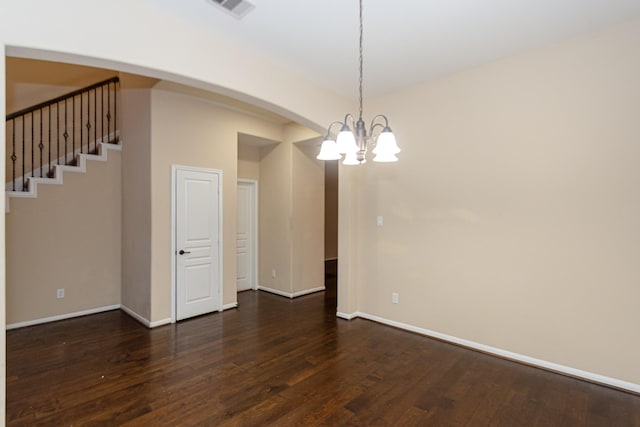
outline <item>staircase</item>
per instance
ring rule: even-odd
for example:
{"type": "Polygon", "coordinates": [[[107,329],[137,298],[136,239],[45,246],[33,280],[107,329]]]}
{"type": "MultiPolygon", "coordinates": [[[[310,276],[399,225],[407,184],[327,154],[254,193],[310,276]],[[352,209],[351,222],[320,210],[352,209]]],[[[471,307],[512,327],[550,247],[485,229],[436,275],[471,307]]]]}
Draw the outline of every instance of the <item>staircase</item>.
{"type": "Polygon", "coordinates": [[[9,212],[9,198],[36,198],[39,184],[62,184],[64,172],[85,172],[87,160],[107,161],[108,150],[121,150],[120,137],[118,127],[118,107],[119,77],[113,77],[42,103],[7,115],[6,120],[6,132],[7,160],[5,181],[6,199],[6,211],[9,212]]]}

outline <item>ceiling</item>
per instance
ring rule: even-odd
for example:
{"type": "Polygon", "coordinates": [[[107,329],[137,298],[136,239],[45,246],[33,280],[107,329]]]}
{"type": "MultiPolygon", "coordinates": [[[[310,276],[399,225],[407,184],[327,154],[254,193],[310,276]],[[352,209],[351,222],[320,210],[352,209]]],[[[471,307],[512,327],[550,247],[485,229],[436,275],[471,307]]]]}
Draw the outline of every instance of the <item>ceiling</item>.
{"type": "MultiPolygon", "coordinates": [[[[579,35],[613,24],[640,17],[640,0],[364,0],[364,56],[365,66],[364,87],[365,97],[379,95],[404,87],[579,35]]],[[[195,25],[201,26],[215,34],[284,66],[303,74],[316,83],[348,97],[357,98],[358,46],[358,0],[249,0],[257,7],[240,21],[206,0],[146,0],[195,25]]]]}

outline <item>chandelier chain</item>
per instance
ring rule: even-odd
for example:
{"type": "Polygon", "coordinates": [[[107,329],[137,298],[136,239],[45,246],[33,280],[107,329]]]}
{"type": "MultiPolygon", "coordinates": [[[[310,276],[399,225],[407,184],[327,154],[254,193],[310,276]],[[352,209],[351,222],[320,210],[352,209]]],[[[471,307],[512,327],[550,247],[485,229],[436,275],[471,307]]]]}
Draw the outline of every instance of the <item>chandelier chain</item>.
{"type": "Polygon", "coordinates": [[[363,0],[359,0],[359,19],[360,23],[359,32],[359,119],[362,119],[363,111],[363,0]]]}

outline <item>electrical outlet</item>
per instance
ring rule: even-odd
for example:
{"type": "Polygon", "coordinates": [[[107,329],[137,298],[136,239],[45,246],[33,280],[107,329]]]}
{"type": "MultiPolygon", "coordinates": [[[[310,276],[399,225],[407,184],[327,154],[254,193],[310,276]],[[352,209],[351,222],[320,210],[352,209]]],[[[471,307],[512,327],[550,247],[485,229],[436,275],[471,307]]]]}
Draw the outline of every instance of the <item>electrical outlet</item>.
{"type": "Polygon", "coordinates": [[[276,279],[277,275],[276,273],[276,269],[272,269],[272,278],[275,279],[276,279]]]}
{"type": "Polygon", "coordinates": [[[398,304],[399,300],[399,294],[394,292],[393,294],[392,292],[392,303],[394,304],[398,304]]]}
{"type": "Polygon", "coordinates": [[[377,225],[378,227],[382,227],[384,223],[383,218],[383,217],[384,216],[380,215],[378,216],[377,217],[377,225]]]}
{"type": "Polygon", "coordinates": [[[56,292],[57,299],[60,299],[65,297],[65,289],[63,288],[59,289],[57,289],[57,294],[56,292]]]}

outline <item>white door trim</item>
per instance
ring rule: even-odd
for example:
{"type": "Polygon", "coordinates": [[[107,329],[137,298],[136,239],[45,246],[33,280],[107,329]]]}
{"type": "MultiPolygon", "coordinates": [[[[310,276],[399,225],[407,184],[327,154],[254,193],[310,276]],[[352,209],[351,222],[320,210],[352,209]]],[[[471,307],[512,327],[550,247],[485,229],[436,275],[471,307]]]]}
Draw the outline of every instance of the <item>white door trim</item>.
{"type": "Polygon", "coordinates": [[[223,216],[223,177],[222,170],[195,167],[172,164],[171,169],[171,228],[170,232],[171,236],[171,323],[175,323],[177,318],[176,309],[177,298],[176,294],[177,290],[176,269],[176,256],[177,251],[176,244],[176,204],[177,174],[177,170],[215,173],[219,176],[219,181],[218,204],[219,208],[218,223],[219,236],[218,245],[219,281],[220,285],[219,289],[220,307],[220,312],[224,306],[223,293],[223,216]]]}
{"type": "Polygon", "coordinates": [[[251,184],[252,188],[252,206],[251,206],[253,218],[252,225],[252,244],[250,249],[252,260],[252,278],[251,289],[258,290],[258,265],[259,231],[258,224],[259,214],[258,193],[259,189],[257,180],[249,179],[239,179],[236,181],[239,183],[251,184]]]}

